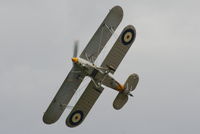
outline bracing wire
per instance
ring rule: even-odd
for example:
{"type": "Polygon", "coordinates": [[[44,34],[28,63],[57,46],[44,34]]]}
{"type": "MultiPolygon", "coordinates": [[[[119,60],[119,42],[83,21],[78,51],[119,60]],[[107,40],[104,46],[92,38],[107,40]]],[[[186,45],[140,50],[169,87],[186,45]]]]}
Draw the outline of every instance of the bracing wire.
{"type": "MultiPolygon", "coordinates": [[[[113,33],[114,39],[118,40],[117,39],[119,35],[116,33],[115,33],[113,29],[109,27],[105,24],[105,27],[102,27],[100,37],[100,39],[98,45],[99,43],[98,51],[98,55],[100,53],[101,45],[103,37],[104,32],[104,28],[107,28],[112,35],[113,33]]],[[[98,62],[100,58],[98,58],[96,62],[98,65],[98,62]]],[[[105,45],[104,49],[107,49],[107,46],[105,45]]],[[[103,53],[103,56],[105,56],[105,53],[103,53]]]]}

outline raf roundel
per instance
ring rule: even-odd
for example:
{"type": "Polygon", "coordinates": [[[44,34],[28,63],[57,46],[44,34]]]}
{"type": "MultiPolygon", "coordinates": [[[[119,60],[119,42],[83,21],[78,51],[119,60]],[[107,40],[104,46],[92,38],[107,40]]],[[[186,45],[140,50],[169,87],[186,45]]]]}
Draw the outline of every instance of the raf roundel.
{"type": "Polygon", "coordinates": [[[69,121],[72,126],[74,126],[78,125],[82,122],[83,118],[83,112],[79,110],[78,110],[74,112],[70,117],[69,121]]]}
{"type": "Polygon", "coordinates": [[[123,45],[128,45],[134,40],[135,36],[135,31],[132,29],[128,29],[124,31],[121,38],[123,45]]]}

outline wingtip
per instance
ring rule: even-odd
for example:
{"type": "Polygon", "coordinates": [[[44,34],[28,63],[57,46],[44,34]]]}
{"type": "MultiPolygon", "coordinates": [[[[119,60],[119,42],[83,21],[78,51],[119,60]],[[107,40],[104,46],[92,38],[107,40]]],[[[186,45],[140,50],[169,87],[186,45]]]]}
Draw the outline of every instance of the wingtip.
{"type": "Polygon", "coordinates": [[[118,5],[114,6],[112,9],[122,10],[123,11],[122,7],[118,5]]]}
{"type": "Polygon", "coordinates": [[[55,123],[57,121],[50,119],[52,118],[50,118],[45,114],[44,114],[42,119],[45,124],[49,125],[55,123]]]}
{"type": "Polygon", "coordinates": [[[115,6],[111,9],[111,10],[115,11],[123,17],[123,10],[121,6],[117,5],[115,6]]]}

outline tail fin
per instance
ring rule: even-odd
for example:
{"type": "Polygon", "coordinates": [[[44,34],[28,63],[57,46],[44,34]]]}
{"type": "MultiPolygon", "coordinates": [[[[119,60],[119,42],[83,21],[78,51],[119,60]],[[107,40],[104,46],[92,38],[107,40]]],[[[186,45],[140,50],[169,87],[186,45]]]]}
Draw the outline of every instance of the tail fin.
{"type": "Polygon", "coordinates": [[[139,76],[137,74],[133,74],[129,76],[124,85],[125,86],[125,90],[123,92],[119,92],[113,103],[113,107],[117,110],[121,109],[126,103],[128,100],[128,95],[133,96],[131,95],[133,94],[129,93],[135,89],[137,85],[139,80],[139,76]]]}

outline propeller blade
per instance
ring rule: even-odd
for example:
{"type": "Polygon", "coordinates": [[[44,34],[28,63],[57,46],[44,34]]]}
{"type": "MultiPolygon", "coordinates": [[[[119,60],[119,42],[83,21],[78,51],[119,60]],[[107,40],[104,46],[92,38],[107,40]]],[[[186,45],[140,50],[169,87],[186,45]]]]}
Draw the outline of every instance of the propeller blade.
{"type": "Polygon", "coordinates": [[[77,57],[78,53],[78,41],[79,40],[75,41],[74,46],[74,50],[73,57],[77,57]]]}

